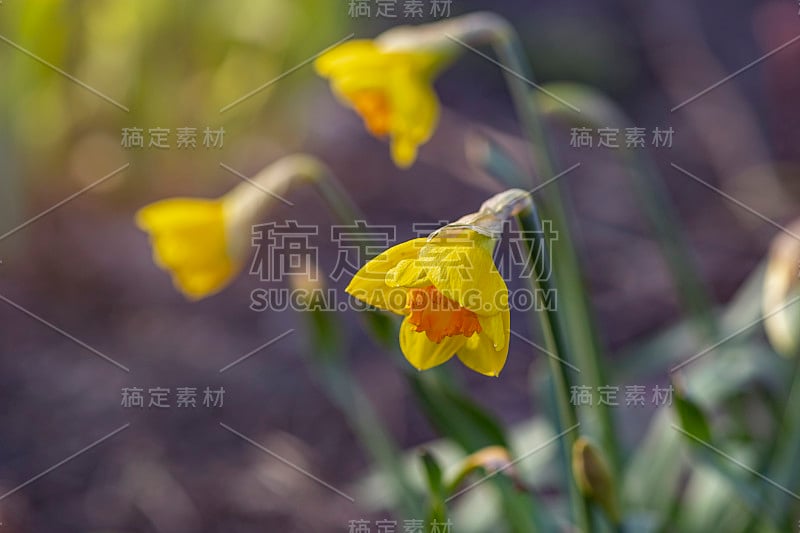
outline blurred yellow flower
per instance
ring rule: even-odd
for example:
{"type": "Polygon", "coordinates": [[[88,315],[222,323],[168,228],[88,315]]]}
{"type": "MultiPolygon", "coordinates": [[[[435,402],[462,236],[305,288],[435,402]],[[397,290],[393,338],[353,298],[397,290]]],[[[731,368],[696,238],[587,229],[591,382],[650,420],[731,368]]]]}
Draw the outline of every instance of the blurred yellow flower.
{"type": "Polygon", "coordinates": [[[432,85],[435,76],[449,59],[450,54],[441,49],[430,47],[395,47],[381,41],[380,37],[375,40],[355,40],[340,45],[319,57],[314,64],[319,75],[329,79],[335,95],[359,114],[371,134],[380,138],[389,137],[392,158],[398,167],[407,168],[416,160],[418,146],[429,140],[437,124],[441,106],[432,85]]]}
{"type": "Polygon", "coordinates": [[[798,270],[800,263],[800,242],[796,237],[800,231],[800,220],[796,220],[787,227],[786,233],[779,233],[772,241],[766,263],[764,275],[762,295],[762,314],[768,340],[777,353],[787,357],[793,357],[800,353],[800,306],[795,305],[800,296],[800,280],[798,270]]]}
{"type": "Polygon", "coordinates": [[[176,198],[162,200],[146,206],[136,214],[136,225],[150,235],[154,260],[157,265],[171,274],[175,287],[190,300],[198,300],[217,293],[231,282],[243,267],[251,246],[252,225],[271,210],[279,201],[289,205],[294,205],[281,196],[296,182],[319,187],[324,200],[335,207],[341,202],[336,188],[324,183],[332,177],[326,167],[315,158],[302,154],[292,154],[284,157],[263,168],[259,173],[233,188],[218,199],[176,198]]]}
{"type": "Polygon", "coordinates": [[[154,260],[158,266],[171,273],[174,286],[191,300],[201,299],[217,292],[227,285],[240,269],[244,260],[230,244],[230,217],[226,215],[225,202],[221,199],[212,200],[185,198],[174,198],[153,203],[139,210],[136,216],[137,225],[150,235],[154,260]]]}
{"type": "Polygon", "coordinates": [[[429,238],[416,239],[394,246],[370,261],[358,271],[345,291],[368,304],[405,316],[400,331],[400,347],[407,360],[418,370],[429,369],[445,362],[455,355],[469,368],[484,375],[497,376],[503,367],[507,357],[510,333],[510,317],[507,288],[492,259],[494,239],[471,229],[447,228],[429,238]]]}

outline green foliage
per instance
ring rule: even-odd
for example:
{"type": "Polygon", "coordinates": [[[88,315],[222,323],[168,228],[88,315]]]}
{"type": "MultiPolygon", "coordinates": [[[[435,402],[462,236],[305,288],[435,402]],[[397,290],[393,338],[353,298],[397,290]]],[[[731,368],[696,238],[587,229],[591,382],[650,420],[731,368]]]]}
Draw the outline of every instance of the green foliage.
{"type": "Polygon", "coordinates": [[[491,445],[509,446],[504,430],[492,415],[461,393],[451,384],[447,382],[439,371],[430,371],[422,374],[413,374],[409,376],[409,381],[421,408],[438,431],[460,445],[467,454],[491,445]]]}

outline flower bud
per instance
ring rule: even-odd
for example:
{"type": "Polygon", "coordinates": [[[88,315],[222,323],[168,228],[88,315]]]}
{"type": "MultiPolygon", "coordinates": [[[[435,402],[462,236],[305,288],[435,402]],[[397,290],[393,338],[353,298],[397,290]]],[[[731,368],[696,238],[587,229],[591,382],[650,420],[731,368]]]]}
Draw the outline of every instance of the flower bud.
{"type": "Polygon", "coordinates": [[[576,483],[583,494],[592,500],[604,510],[611,521],[615,523],[620,523],[620,513],[616,497],[612,475],[607,463],[600,450],[585,437],[579,437],[572,448],[572,468],[576,483]]]}
{"type": "Polygon", "coordinates": [[[792,235],[800,232],[800,219],[787,228],[789,233],[780,233],[772,242],[768,256],[763,285],[762,302],[762,310],[767,337],[773,348],[780,354],[788,357],[796,355],[800,347],[800,306],[790,302],[800,296],[800,280],[798,276],[798,265],[800,265],[800,240],[792,235]]]}

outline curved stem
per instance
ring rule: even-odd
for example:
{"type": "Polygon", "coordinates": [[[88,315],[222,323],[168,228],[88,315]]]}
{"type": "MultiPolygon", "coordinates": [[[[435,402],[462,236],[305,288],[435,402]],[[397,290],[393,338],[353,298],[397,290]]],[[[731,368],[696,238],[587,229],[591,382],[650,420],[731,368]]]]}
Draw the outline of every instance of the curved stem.
{"type": "MultiPolygon", "coordinates": [[[[568,222],[569,206],[562,194],[562,181],[557,181],[540,192],[544,198],[542,213],[551,220],[558,237],[552,253],[559,258],[553,267],[559,273],[558,288],[559,299],[567,304],[562,306],[562,317],[554,317],[555,321],[563,320],[570,332],[569,349],[565,354],[581,369],[584,382],[594,390],[598,387],[607,384],[601,364],[601,349],[579,264],[579,260],[568,222]]],[[[512,26],[502,18],[490,13],[478,13],[460,20],[457,36],[464,44],[491,44],[501,64],[523,131],[529,142],[533,163],[541,180],[555,177],[555,152],[550,144],[541,115],[530,92],[532,86],[540,90],[526,61],[519,38],[512,26]]],[[[605,405],[599,405],[584,414],[587,421],[600,436],[600,441],[605,449],[613,472],[618,475],[621,461],[618,442],[611,410],[605,405]]]]}
{"type": "MultiPolygon", "coordinates": [[[[581,370],[583,381],[593,389],[607,384],[601,364],[601,346],[595,329],[593,313],[587,297],[588,293],[580,269],[578,256],[568,220],[569,206],[562,194],[563,182],[557,181],[541,191],[545,201],[542,210],[545,216],[551,220],[558,238],[554,243],[554,253],[558,258],[553,267],[559,275],[557,288],[562,302],[567,302],[562,307],[563,319],[571,332],[573,341],[570,352],[566,352],[581,370]]],[[[532,101],[529,88],[525,81],[507,71],[505,76],[528,139],[534,164],[541,180],[555,176],[554,164],[555,157],[538,110],[532,101]]],[[[610,409],[604,405],[597,405],[593,410],[603,446],[606,450],[612,470],[617,474],[620,468],[619,446],[610,409]]],[[[533,77],[525,63],[519,58],[524,57],[516,34],[503,32],[493,43],[500,59],[511,70],[530,81],[533,77]]]]}
{"type": "Polygon", "coordinates": [[[280,202],[292,205],[284,197],[295,182],[306,182],[315,186],[339,220],[344,223],[351,223],[361,216],[357,207],[326,165],[316,158],[305,154],[293,154],[282,158],[261,170],[258,174],[238,185],[225,195],[225,204],[230,207],[230,216],[237,220],[255,220],[265,211],[280,202]],[[263,193],[254,195],[254,189],[263,193]]]}
{"type": "MultiPolygon", "coordinates": [[[[570,401],[570,392],[571,385],[563,357],[567,353],[566,334],[554,308],[542,302],[543,312],[537,313],[546,346],[549,352],[548,362],[556,393],[558,433],[561,434],[562,456],[567,472],[567,484],[574,515],[578,523],[578,531],[592,532],[592,520],[587,500],[581,494],[575,482],[570,461],[573,447],[577,439],[579,422],[575,407],[570,401]]],[[[532,289],[539,299],[542,294],[548,294],[556,288],[552,275],[545,271],[550,262],[544,234],[542,230],[541,222],[534,206],[530,205],[518,214],[518,221],[525,235],[525,241],[528,246],[530,259],[536,273],[530,280],[532,289]]]]}
{"type": "MultiPolygon", "coordinates": [[[[558,181],[541,192],[545,200],[542,211],[551,222],[557,238],[553,248],[558,260],[553,267],[558,276],[557,293],[562,304],[562,314],[547,317],[552,326],[569,330],[570,336],[564,339],[563,355],[574,362],[581,370],[584,383],[594,390],[606,383],[601,363],[601,349],[579,264],[579,260],[568,222],[568,204],[562,196],[562,182],[558,181]]],[[[490,13],[479,13],[440,25],[445,28],[452,28],[455,35],[446,34],[449,38],[478,53],[471,45],[491,44],[499,60],[525,135],[529,141],[532,159],[540,179],[549,179],[555,176],[555,153],[550,144],[541,115],[530,93],[530,85],[540,91],[527,64],[518,35],[506,20],[490,13]]],[[[612,413],[607,405],[598,405],[581,413],[588,424],[586,431],[599,433],[602,446],[606,451],[614,477],[618,478],[621,459],[612,413]]]]}
{"type": "MultiPolygon", "coordinates": [[[[337,355],[343,352],[340,337],[331,339],[329,332],[340,331],[341,326],[331,314],[324,311],[308,310],[313,360],[326,393],[347,419],[354,433],[394,486],[399,509],[408,519],[418,515],[419,508],[414,488],[401,461],[401,454],[361,386],[337,355]]],[[[282,158],[265,168],[251,179],[237,186],[225,196],[226,203],[231,207],[231,216],[248,217],[251,221],[277,202],[286,200],[282,198],[297,181],[313,185],[340,223],[350,225],[364,217],[357,206],[329,168],[315,157],[303,154],[296,154],[282,158]]]]}

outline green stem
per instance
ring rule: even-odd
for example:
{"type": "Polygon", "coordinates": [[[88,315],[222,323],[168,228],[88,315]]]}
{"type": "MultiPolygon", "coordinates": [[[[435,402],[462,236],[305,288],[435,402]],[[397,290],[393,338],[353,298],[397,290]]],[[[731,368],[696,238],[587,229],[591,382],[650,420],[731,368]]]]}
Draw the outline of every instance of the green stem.
{"type": "MultiPolygon", "coordinates": [[[[640,207],[652,227],[681,301],[687,311],[696,321],[699,336],[709,344],[718,340],[718,326],[710,297],[691,253],[679,215],[670,202],[670,195],[648,151],[623,145],[614,151],[626,165],[640,207]]],[[[631,127],[631,121],[610,98],[592,88],[572,83],[551,83],[546,86],[548,93],[557,95],[580,107],[580,113],[560,103],[545,93],[536,96],[538,107],[547,116],[557,116],[565,119],[575,126],[584,127],[614,126],[620,129],[631,127]]]]}
{"type": "MultiPolygon", "coordinates": [[[[797,474],[800,470],[800,419],[797,415],[797,406],[800,406],[800,357],[795,357],[791,382],[784,415],[777,434],[778,439],[770,470],[769,478],[774,480],[791,491],[796,492],[800,485],[797,481],[797,474]]],[[[796,501],[789,494],[767,487],[762,492],[768,500],[765,511],[759,514],[763,516],[775,517],[774,523],[780,524],[788,524],[792,522],[790,518],[791,504],[796,501]]],[[[760,524],[763,519],[755,516],[756,521],[760,524]]],[[[750,529],[757,531],[761,529],[752,529],[754,522],[750,529]]]]}
{"type": "Polygon", "coordinates": [[[570,382],[564,358],[568,351],[566,336],[554,307],[540,300],[543,294],[550,294],[555,288],[554,278],[545,271],[550,262],[549,253],[539,217],[533,204],[521,211],[518,215],[519,224],[525,235],[525,241],[528,245],[530,258],[536,273],[531,279],[531,286],[543,311],[537,313],[548,353],[548,363],[556,392],[555,396],[557,405],[557,425],[559,434],[563,434],[561,441],[562,453],[566,471],[567,485],[574,516],[578,522],[579,531],[587,532],[592,531],[592,519],[587,501],[579,491],[572,472],[570,457],[578,434],[576,428],[579,424],[575,407],[570,401],[570,382]]]}
{"type": "MultiPolygon", "coordinates": [[[[356,435],[394,487],[401,511],[407,518],[418,516],[419,508],[414,488],[401,461],[401,454],[359,384],[352,376],[339,355],[344,352],[341,339],[336,334],[341,326],[325,311],[309,310],[310,315],[309,326],[312,336],[314,360],[324,389],[346,417],[356,435]]],[[[364,216],[330,169],[316,158],[302,154],[282,158],[253,178],[255,183],[278,195],[276,187],[281,191],[285,190],[294,179],[302,179],[315,187],[338,221],[343,224],[352,225],[357,220],[364,220],[364,216]]],[[[366,249],[366,243],[361,243],[362,249],[366,249]]],[[[244,183],[241,187],[253,185],[244,183]]]]}
{"type": "Polygon", "coordinates": [[[224,196],[225,204],[230,207],[230,215],[234,220],[232,227],[241,227],[237,220],[252,221],[279,202],[284,201],[283,197],[295,183],[311,184],[315,187],[336,218],[343,224],[352,224],[357,220],[364,218],[355,204],[327,166],[315,157],[304,154],[293,154],[280,159],[261,170],[258,174],[238,185],[224,196]],[[255,188],[263,194],[253,194],[255,188]]]}
{"type": "Polygon", "coordinates": [[[658,175],[651,160],[643,155],[630,149],[624,149],[626,157],[634,169],[634,186],[642,207],[654,231],[682,302],[688,313],[697,321],[699,333],[705,342],[715,342],[719,337],[719,328],[707,289],[703,283],[694,261],[690,254],[684,233],[675,211],[669,203],[669,193],[658,175]]]}
{"type": "MultiPolygon", "coordinates": [[[[578,256],[568,221],[568,207],[562,195],[562,181],[557,181],[542,191],[545,201],[542,211],[553,224],[553,230],[558,233],[553,252],[559,259],[553,266],[558,276],[558,294],[562,304],[563,319],[571,333],[573,362],[581,369],[583,382],[594,390],[608,384],[601,366],[601,348],[594,326],[594,319],[587,296],[588,292],[580,271],[578,256]]],[[[531,80],[533,76],[526,64],[519,40],[515,33],[509,29],[498,35],[493,43],[498,56],[508,69],[518,74],[505,73],[517,111],[520,117],[531,148],[533,160],[541,180],[555,176],[554,164],[555,158],[538,111],[530,95],[529,85],[518,76],[531,80]]],[[[620,469],[619,447],[611,411],[606,405],[597,405],[584,415],[587,420],[598,427],[592,428],[600,434],[600,441],[608,456],[611,468],[616,477],[620,469]]]]}
{"type": "Polygon", "coordinates": [[[351,375],[338,355],[342,353],[341,341],[332,341],[330,336],[325,332],[340,331],[340,326],[326,311],[308,311],[311,313],[310,328],[312,332],[313,360],[321,383],[328,396],[345,416],[358,439],[369,452],[374,462],[379,465],[387,481],[392,484],[401,514],[408,518],[416,518],[420,510],[413,485],[401,461],[401,455],[361,387],[351,375]]]}

